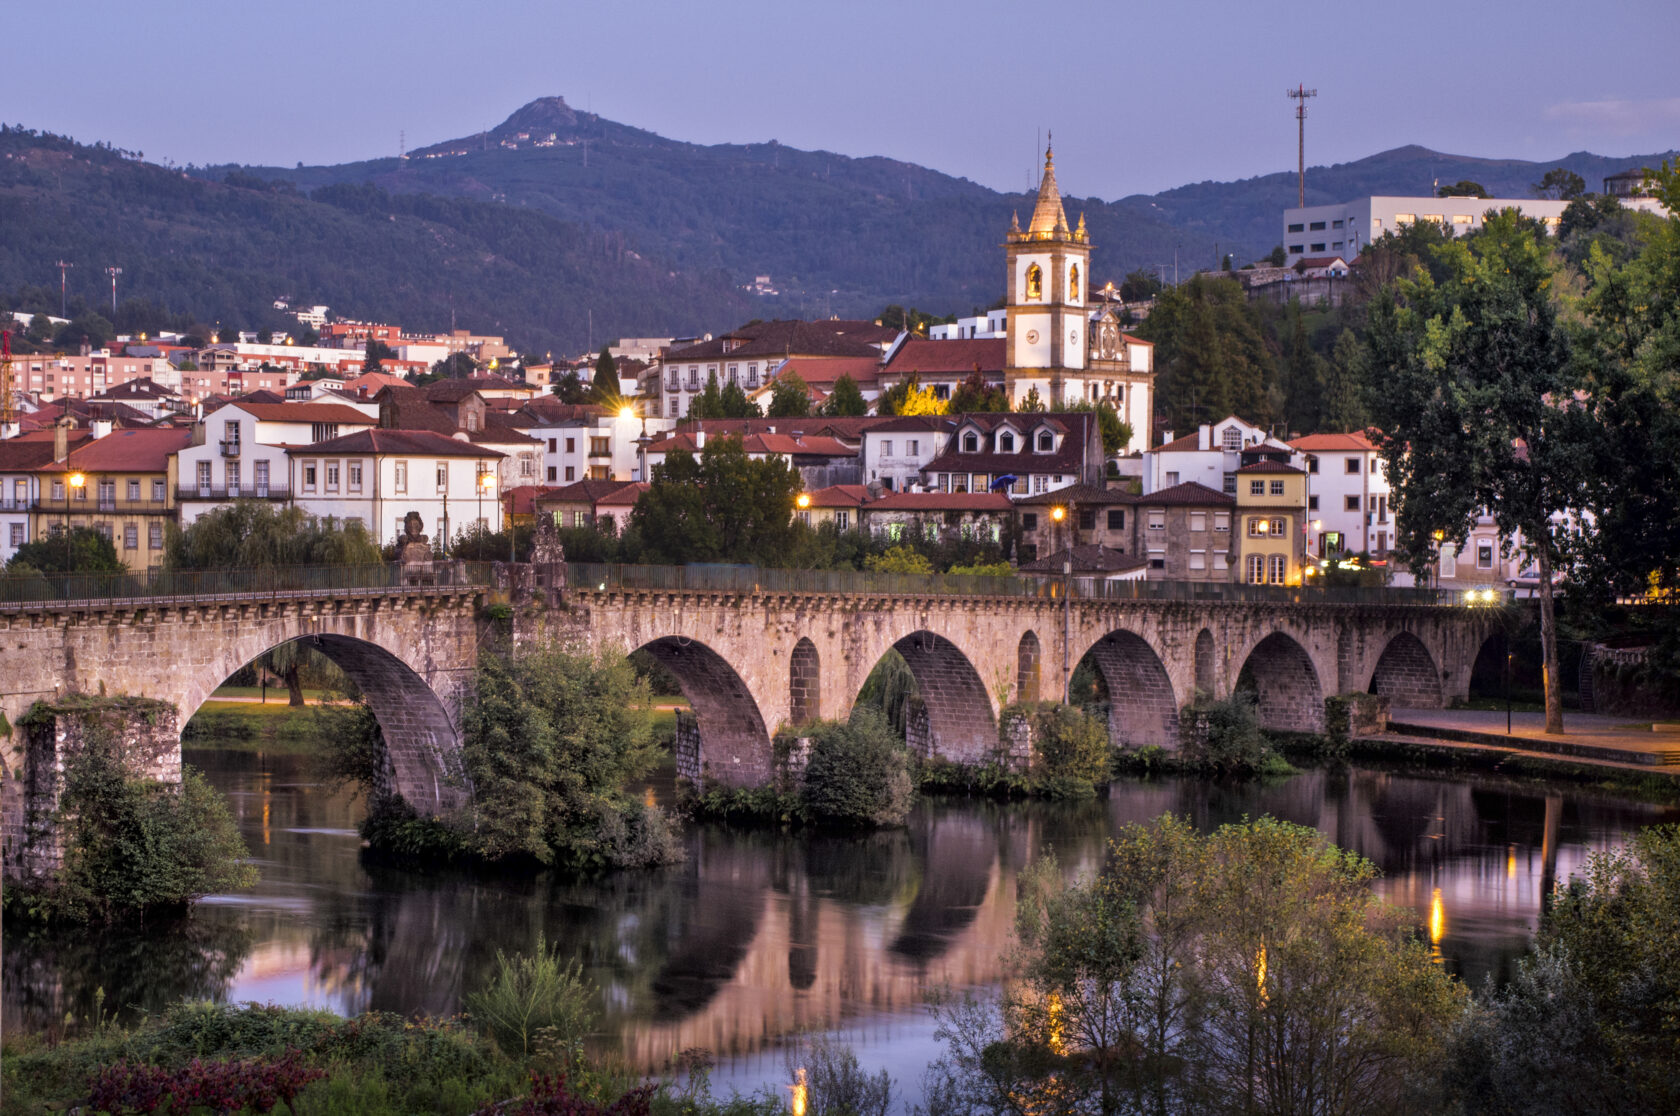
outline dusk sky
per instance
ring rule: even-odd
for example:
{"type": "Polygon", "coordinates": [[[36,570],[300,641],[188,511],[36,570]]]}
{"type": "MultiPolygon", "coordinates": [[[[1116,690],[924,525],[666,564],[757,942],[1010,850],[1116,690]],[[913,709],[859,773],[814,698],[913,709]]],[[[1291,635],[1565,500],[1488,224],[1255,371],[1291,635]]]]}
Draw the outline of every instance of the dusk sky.
{"type": "Polygon", "coordinates": [[[560,94],[574,107],[681,140],[705,143],[777,140],[797,147],[900,158],[1011,191],[1036,182],[1038,135],[1054,129],[1060,182],[1067,193],[1110,199],[1206,179],[1236,179],[1295,167],[1295,120],[1284,90],[1300,83],[1318,89],[1307,119],[1308,164],[1345,162],[1410,142],[1457,154],[1548,160],[1579,149],[1616,156],[1680,147],[1680,81],[1671,56],[1680,40],[1680,3],[1670,0],[1568,4],[1546,0],[1421,1],[1403,5],[1231,2],[1127,4],[713,2],[571,3],[417,0],[400,3],[58,3],[11,6],[4,23],[8,55],[0,70],[0,119],[138,151],[155,162],[329,163],[395,154],[403,131],[411,148],[492,127],[531,98],[560,94]]]}

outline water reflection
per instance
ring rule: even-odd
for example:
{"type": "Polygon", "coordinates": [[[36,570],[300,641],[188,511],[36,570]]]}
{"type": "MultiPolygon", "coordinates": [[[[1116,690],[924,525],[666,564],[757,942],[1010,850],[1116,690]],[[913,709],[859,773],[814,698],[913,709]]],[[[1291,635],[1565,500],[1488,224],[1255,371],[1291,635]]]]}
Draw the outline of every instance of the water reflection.
{"type": "Polygon", "coordinates": [[[347,1013],[370,1009],[448,1014],[487,976],[498,950],[528,950],[541,934],[579,958],[601,991],[604,1025],[600,1040],[640,1068],[655,1068],[689,1046],[737,1056],[736,1069],[764,1061],[779,1038],[803,1030],[842,1030],[924,1063],[928,1038],[919,1006],[934,986],[982,987],[1000,980],[1012,927],[1015,874],[1047,847],[1072,871],[1091,872],[1101,863],[1105,840],[1118,826],[1176,811],[1203,828],[1265,814],[1316,827],[1381,867],[1380,894],[1412,911],[1443,962],[1471,981],[1504,974],[1527,943],[1544,895],[1594,850],[1611,846],[1636,827],[1675,818],[1678,812],[1609,798],[1539,791],[1499,780],[1438,777],[1370,768],[1310,772],[1264,785],[1166,779],[1118,786],[1107,799],[1071,804],[923,803],[904,830],[855,839],[699,828],[688,834],[688,860],[670,869],[580,880],[466,874],[420,875],[365,863],[354,828],[360,804],[316,784],[299,758],[194,752],[187,756],[228,794],[263,876],[254,894],[214,898],[183,923],[119,932],[44,935],[4,930],[4,1025],[34,1027],[92,1008],[95,988],[105,988],[107,1008],[154,1011],[181,997],[311,1004],[347,1013]]]}

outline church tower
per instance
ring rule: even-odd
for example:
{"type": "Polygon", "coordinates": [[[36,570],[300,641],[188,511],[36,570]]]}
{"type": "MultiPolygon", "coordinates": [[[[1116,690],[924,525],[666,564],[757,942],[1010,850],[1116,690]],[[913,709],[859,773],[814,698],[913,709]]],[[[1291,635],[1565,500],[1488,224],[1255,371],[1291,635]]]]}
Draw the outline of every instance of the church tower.
{"type": "Polygon", "coordinates": [[[1047,145],[1044,171],[1031,219],[1024,231],[1015,216],[1004,244],[1008,269],[1005,388],[1015,405],[1033,388],[1051,409],[1059,409],[1065,397],[1082,398],[1087,371],[1087,292],[1090,246],[1082,214],[1077,228],[1069,229],[1054,172],[1052,148],[1047,145]]]}

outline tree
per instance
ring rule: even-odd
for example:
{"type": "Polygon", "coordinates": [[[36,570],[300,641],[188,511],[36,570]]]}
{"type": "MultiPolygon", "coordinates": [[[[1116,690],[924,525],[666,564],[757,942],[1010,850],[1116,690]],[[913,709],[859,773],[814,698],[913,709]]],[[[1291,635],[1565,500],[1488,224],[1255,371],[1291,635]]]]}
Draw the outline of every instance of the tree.
{"type": "Polygon", "coordinates": [[[1156,344],[1157,398],[1163,402],[1169,424],[1178,429],[1234,413],[1262,424],[1274,417],[1266,392],[1276,378],[1276,362],[1254,305],[1250,304],[1237,281],[1198,273],[1183,285],[1161,292],[1151,314],[1139,327],[1137,333],[1156,344]]]}
{"type": "Polygon", "coordinates": [[[1047,409],[1046,405],[1036,387],[1031,387],[1022,398],[1017,407],[1018,411],[1024,413],[1044,413],[1047,409]]]}
{"type": "Polygon", "coordinates": [[[1535,196],[1557,200],[1574,200],[1582,197],[1586,191],[1586,184],[1583,178],[1574,172],[1562,167],[1558,167],[1546,172],[1538,183],[1534,184],[1531,189],[1535,196]]]}
{"type": "Polygon", "coordinates": [[[762,417],[759,405],[748,399],[744,391],[738,383],[732,380],[723,387],[720,394],[719,403],[722,418],[747,418],[762,417]]]}
{"type": "Polygon", "coordinates": [[[1146,301],[1159,293],[1164,287],[1156,272],[1139,268],[1127,274],[1120,285],[1120,294],[1126,302],[1146,301]]]}
{"type": "Polygon", "coordinates": [[[1366,349],[1352,329],[1344,328],[1338,337],[1326,369],[1323,403],[1318,429],[1324,432],[1351,432],[1364,430],[1370,423],[1365,401],[1369,357],[1366,349]]]}
{"type": "Polygon", "coordinates": [[[1486,198],[1490,196],[1487,190],[1482,184],[1469,180],[1462,180],[1450,186],[1442,186],[1437,189],[1437,196],[1442,198],[1453,197],[1463,197],[1486,198]]]}
{"type": "Polygon", "coordinates": [[[1552,514],[1582,506],[1586,476],[1584,414],[1573,394],[1580,381],[1550,297],[1555,271],[1543,231],[1512,209],[1489,217],[1478,234],[1437,248],[1450,272],[1441,284],[1423,275],[1394,282],[1370,310],[1372,374],[1384,387],[1371,398],[1397,514],[1397,548],[1416,570],[1435,558],[1437,531],[1444,544],[1461,545],[1479,515],[1492,515],[1507,540],[1520,533],[1522,549],[1537,565],[1547,732],[1563,731],[1552,579],[1565,555],[1566,536],[1553,530],[1552,514]]]}
{"type": "Polygon", "coordinates": [[[219,328],[216,333],[216,340],[221,343],[236,343],[239,339],[239,331],[237,327],[230,324],[219,328]]]}
{"type": "Polygon", "coordinates": [[[808,727],[813,746],[800,788],[802,806],[814,820],[847,827],[877,827],[902,825],[915,793],[909,772],[909,755],[903,741],[897,738],[882,712],[869,706],[858,706],[847,722],[823,721],[808,727]]]}
{"type": "Polygon", "coordinates": [[[568,404],[583,404],[590,401],[590,388],[585,385],[580,375],[574,370],[568,370],[552,382],[551,391],[561,401],[568,404]]]}
{"type": "Polygon", "coordinates": [[[1273,267],[1283,267],[1287,260],[1287,254],[1283,245],[1279,242],[1273,249],[1266,258],[1267,262],[1273,267]]]}
{"type": "Polygon", "coordinates": [[[377,338],[369,338],[364,351],[363,372],[375,372],[381,369],[383,361],[396,359],[396,355],[389,345],[377,338]]]}
{"type": "Polygon", "coordinates": [[[1308,333],[1299,299],[1291,299],[1286,308],[1278,330],[1282,351],[1280,370],[1285,406],[1283,417],[1288,430],[1294,432],[1311,432],[1319,429],[1324,392],[1329,375],[1328,363],[1315,351],[1308,333]]]}
{"type": "Polygon", "coordinates": [[[832,391],[820,410],[825,416],[838,417],[859,417],[868,414],[868,405],[856,383],[848,374],[842,374],[834,383],[832,391]]]}
{"type": "Polygon", "coordinates": [[[621,393],[616,362],[607,346],[603,346],[595,362],[592,386],[593,401],[608,405],[619,399],[621,393]]]}
{"type": "Polygon", "coordinates": [[[909,546],[898,544],[879,554],[872,555],[865,560],[865,567],[868,571],[894,574],[932,575],[935,571],[932,564],[926,556],[909,546]]]}
{"type": "Polygon", "coordinates": [[[317,518],[297,506],[280,507],[258,500],[241,500],[209,511],[183,529],[171,529],[164,559],[168,568],[203,570],[271,568],[281,566],[369,566],[382,564],[383,557],[377,543],[360,522],[317,518]]]}
{"type": "Polygon", "coordinates": [[[674,564],[715,561],[742,562],[768,566],[780,563],[792,548],[794,500],[802,485],[797,469],[779,457],[748,458],[738,437],[709,438],[698,459],[686,451],[673,451],[653,471],[651,487],[641,495],[631,515],[631,526],[646,547],[644,561],[674,564]]]}
{"type": "Polygon", "coordinates": [[[694,400],[690,407],[690,417],[701,419],[714,419],[724,417],[722,395],[716,372],[709,371],[706,385],[701,395],[694,400]]]}
{"type": "Polygon", "coordinates": [[[76,315],[73,319],[58,327],[53,336],[54,347],[65,350],[77,349],[85,344],[94,349],[103,348],[115,335],[115,327],[105,318],[97,313],[87,312],[76,315]]]}
{"type": "Polygon", "coordinates": [[[920,388],[917,377],[913,372],[909,377],[881,393],[877,400],[876,410],[878,415],[938,415],[947,413],[945,401],[939,399],[933,387],[920,388]]]}
{"type": "Polygon", "coordinates": [[[431,369],[434,376],[447,379],[468,378],[478,370],[478,363],[466,352],[454,352],[433,363],[431,369]]]}
{"type": "Polygon", "coordinates": [[[770,403],[767,412],[767,417],[807,417],[810,413],[810,395],[806,384],[796,372],[786,370],[772,382],[770,403]]]}
{"type": "Polygon", "coordinates": [[[118,557],[113,542],[94,528],[72,527],[68,533],[29,542],[19,546],[5,566],[6,574],[49,573],[124,573],[128,570],[118,557]]]}
{"type": "Polygon", "coordinates": [[[1112,402],[1107,399],[1094,402],[1086,399],[1079,399],[1066,406],[1067,411],[1096,413],[1105,457],[1111,458],[1123,453],[1130,443],[1135,432],[1129,423],[1123,422],[1112,402]]]}
{"type": "Polygon", "coordinates": [[[947,412],[954,414],[1010,411],[1009,401],[1005,392],[1001,387],[989,385],[977,366],[959,385],[948,401],[947,412]]]}

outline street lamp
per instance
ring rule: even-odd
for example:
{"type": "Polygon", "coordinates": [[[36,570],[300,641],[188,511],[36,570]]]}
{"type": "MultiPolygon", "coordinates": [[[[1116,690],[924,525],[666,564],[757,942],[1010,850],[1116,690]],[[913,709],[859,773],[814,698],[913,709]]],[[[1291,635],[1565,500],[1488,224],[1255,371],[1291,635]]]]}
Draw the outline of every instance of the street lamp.
{"type": "Polygon", "coordinates": [[[479,474],[478,491],[478,513],[480,537],[487,533],[487,524],[483,516],[483,500],[484,496],[494,484],[494,476],[490,471],[484,470],[479,474]]]}
{"type": "Polygon", "coordinates": [[[86,479],[82,473],[78,472],[69,475],[65,501],[64,524],[65,528],[66,574],[72,572],[73,562],[73,554],[71,544],[71,531],[69,519],[70,492],[73,488],[79,493],[85,485],[86,479]]]}
{"type": "MultiPolygon", "coordinates": [[[[1064,704],[1071,705],[1071,673],[1070,654],[1071,608],[1069,596],[1071,572],[1071,542],[1062,564],[1063,630],[1062,649],[1064,685],[1063,690],[1064,704]]],[[[1052,549],[1054,553],[1058,539],[1059,528],[1067,513],[1065,506],[1058,505],[1051,508],[1052,530],[1052,549]]]]}

